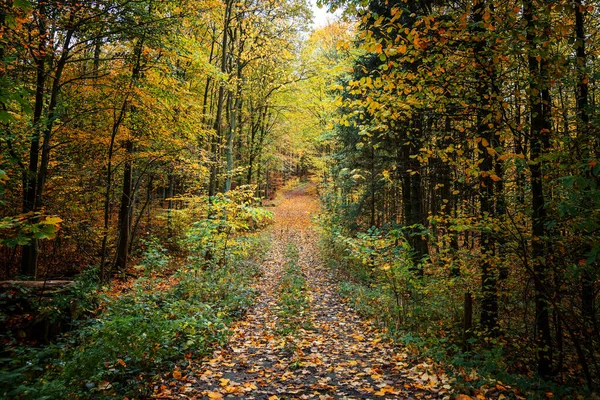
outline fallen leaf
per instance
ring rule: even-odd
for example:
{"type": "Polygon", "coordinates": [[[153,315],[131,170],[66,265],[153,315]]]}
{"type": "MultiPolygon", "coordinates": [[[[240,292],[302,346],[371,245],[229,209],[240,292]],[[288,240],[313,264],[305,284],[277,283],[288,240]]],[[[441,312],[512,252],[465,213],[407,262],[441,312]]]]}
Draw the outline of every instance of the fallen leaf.
{"type": "Polygon", "coordinates": [[[229,384],[230,380],[231,379],[221,378],[220,381],[220,385],[223,386],[227,386],[229,384]]]}

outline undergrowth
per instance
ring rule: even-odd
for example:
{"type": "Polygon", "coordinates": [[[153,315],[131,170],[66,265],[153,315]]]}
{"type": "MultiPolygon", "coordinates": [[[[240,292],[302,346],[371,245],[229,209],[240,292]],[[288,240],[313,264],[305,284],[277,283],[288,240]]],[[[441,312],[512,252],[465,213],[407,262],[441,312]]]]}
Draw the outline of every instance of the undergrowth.
{"type": "Polygon", "coordinates": [[[101,290],[93,270],[80,276],[68,293],[56,298],[52,310],[59,313],[67,304],[78,304],[82,318],[72,321],[73,329],[46,346],[26,346],[10,337],[1,338],[8,346],[0,354],[0,398],[49,399],[81,398],[146,397],[151,395],[153,378],[173,369],[176,364],[183,366],[191,360],[207,354],[227,339],[229,323],[243,316],[246,309],[254,302],[255,294],[252,284],[260,273],[259,265],[269,247],[265,236],[252,233],[272,220],[272,213],[222,198],[214,201],[208,218],[194,224],[186,236],[186,246],[191,254],[189,264],[170,276],[160,272],[168,265],[168,251],[157,242],[150,243],[138,268],[143,274],[118,296],[101,290]]]}
{"type": "Polygon", "coordinates": [[[340,280],[339,292],[360,313],[385,329],[388,335],[412,353],[433,359],[448,368],[446,372],[453,377],[455,390],[460,393],[469,393],[494,398],[547,398],[547,392],[559,397],[577,396],[577,391],[572,387],[542,380],[531,373],[515,373],[515,366],[506,355],[508,346],[526,345],[526,343],[508,343],[504,337],[486,338],[475,323],[471,337],[465,340],[463,324],[463,293],[477,291],[464,283],[475,280],[470,276],[448,279],[428,272],[427,279],[415,277],[411,262],[410,249],[400,232],[371,230],[351,236],[344,235],[332,221],[325,218],[321,226],[322,240],[321,255],[337,273],[340,280]]]}

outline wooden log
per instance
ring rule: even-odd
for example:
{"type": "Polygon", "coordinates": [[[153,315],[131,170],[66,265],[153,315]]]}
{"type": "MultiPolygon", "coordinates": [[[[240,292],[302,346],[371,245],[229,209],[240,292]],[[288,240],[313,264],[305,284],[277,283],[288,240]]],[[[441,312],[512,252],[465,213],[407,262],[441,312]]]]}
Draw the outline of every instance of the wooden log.
{"type": "Polygon", "coordinates": [[[8,280],[10,281],[0,281],[0,290],[6,290],[16,288],[25,288],[30,289],[33,291],[41,291],[56,292],[61,291],[73,285],[74,282],[70,280],[57,280],[35,281],[8,280]]]}

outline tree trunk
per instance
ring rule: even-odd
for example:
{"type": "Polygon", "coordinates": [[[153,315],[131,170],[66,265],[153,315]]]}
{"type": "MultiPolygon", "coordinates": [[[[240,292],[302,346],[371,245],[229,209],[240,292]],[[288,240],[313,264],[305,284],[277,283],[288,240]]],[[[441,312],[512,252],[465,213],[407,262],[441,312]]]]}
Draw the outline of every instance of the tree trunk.
{"type": "Polygon", "coordinates": [[[105,282],[108,278],[107,270],[105,270],[107,254],[107,246],[110,217],[110,193],[112,185],[112,164],[115,140],[120,126],[126,113],[128,102],[127,97],[123,102],[118,116],[113,123],[113,125],[107,158],[107,164],[106,181],[104,201],[104,217],[103,234],[101,250],[100,275],[101,282],[105,282]]]}
{"type": "MultiPolygon", "coordinates": [[[[33,134],[30,145],[28,170],[24,173],[23,192],[23,213],[27,213],[35,211],[36,190],[38,185],[37,181],[40,147],[40,141],[42,128],[41,124],[44,102],[46,71],[47,44],[46,41],[47,31],[45,17],[46,19],[46,12],[45,3],[39,3],[38,10],[39,14],[38,27],[40,40],[36,59],[36,77],[35,100],[33,119],[33,134]]],[[[30,276],[35,278],[37,274],[37,266],[39,250],[37,239],[32,239],[30,243],[22,247],[21,262],[21,274],[24,276],[30,276]]]]}
{"type": "Polygon", "coordinates": [[[129,139],[126,143],[126,156],[127,158],[124,165],[123,180],[123,186],[120,205],[119,218],[119,238],[117,250],[117,257],[115,266],[119,271],[124,271],[127,267],[129,243],[131,231],[131,205],[133,189],[132,179],[133,171],[133,162],[132,158],[134,149],[133,139],[129,139]]]}
{"type": "Polygon", "coordinates": [[[524,0],[524,17],[527,22],[528,65],[530,78],[529,98],[530,112],[530,157],[532,216],[532,251],[535,297],[536,340],[538,363],[538,373],[543,377],[549,377],[552,372],[552,347],[550,321],[549,286],[549,269],[546,263],[547,247],[544,242],[546,234],[546,207],[544,195],[543,176],[543,162],[542,157],[546,151],[551,126],[549,113],[550,105],[548,97],[546,85],[548,84],[546,68],[544,60],[539,60],[536,51],[535,37],[539,35],[534,17],[534,6],[532,0],[524,0]]]}
{"type": "MultiPolygon", "coordinates": [[[[495,218],[495,210],[493,206],[494,198],[494,181],[492,177],[495,173],[492,154],[487,150],[494,145],[494,131],[488,126],[493,117],[490,102],[485,102],[485,98],[492,98],[491,93],[492,77],[488,75],[493,71],[485,37],[485,30],[482,25],[483,21],[483,16],[487,8],[483,0],[476,0],[473,10],[475,46],[474,50],[478,101],[479,106],[477,110],[477,135],[479,159],[479,189],[480,217],[487,223],[495,218]]],[[[491,262],[495,253],[495,247],[494,234],[483,230],[480,236],[480,242],[482,258],[481,263],[482,306],[481,311],[481,324],[487,335],[496,336],[498,329],[498,309],[497,276],[494,266],[491,262]]]]}
{"type": "MultiPolygon", "coordinates": [[[[119,233],[115,268],[121,271],[125,271],[127,265],[131,235],[132,203],[134,190],[133,185],[133,164],[134,142],[131,136],[125,143],[126,158],[124,165],[122,190],[119,214],[119,233]]],[[[132,71],[131,82],[132,86],[137,85],[140,75],[142,67],[142,58],[145,37],[141,37],[134,47],[134,63],[132,71]]],[[[130,114],[134,114],[138,111],[132,104],[129,108],[130,114]]]]}
{"type": "MultiPolygon", "coordinates": [[[[219,150],[218,145],[221,139],[223,130],[222,122],[223,116],[224,103],[225,87],[223,83],[219,84],[216,115],[213,127],[214,132],[211,144],[211,156],[213,157],[210,174],[209,183],[209,198],[213,197],[217,191],[217,185],[218,163],[219,158],[217,154],[219,150]]],[[[229,29],[233,5],[233,0],[226,0],[225,9],[223,33],[221,49],[221,71],[224,75],[228,73],[228,53],[229,29]]]]}

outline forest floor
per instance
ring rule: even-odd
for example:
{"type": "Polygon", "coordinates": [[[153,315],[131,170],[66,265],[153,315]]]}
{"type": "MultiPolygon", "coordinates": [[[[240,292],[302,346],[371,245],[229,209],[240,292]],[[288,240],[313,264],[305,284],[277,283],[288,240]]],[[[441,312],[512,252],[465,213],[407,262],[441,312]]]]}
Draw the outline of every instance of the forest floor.
{"type": "Polygon", "coordinates": [[[319,260],[318,235],[310,219],[319,211],[318,201],[310,192],[315,190],[309,184],[284,193],[275,206],[275,223],[265,234],[272,236],[272,245],[268,258],[264,261],[262,278],[256,285],[259,295],[255,306],[249,310],[245,318],[232,327],[232,335],[225,346],[214,351],[212,357],[185,369],[174,371],[154,388],[156,398],[310,399],[343,399],[394,398],[398,399],[433,398],[450,398],[447,377],[434,374],[430,365],[422,361],[418,361],[395,346],[381,332],[351,309],[338,294],[330,270],[319,260]],[[300,307],[300,314],[289,318],[282,311],[282,281],[290,264],[289,246],[296,248],[297,260],[291,264],[298,266],[303,289],[299,293],[307,299],[305,308],[300,307]]]}

